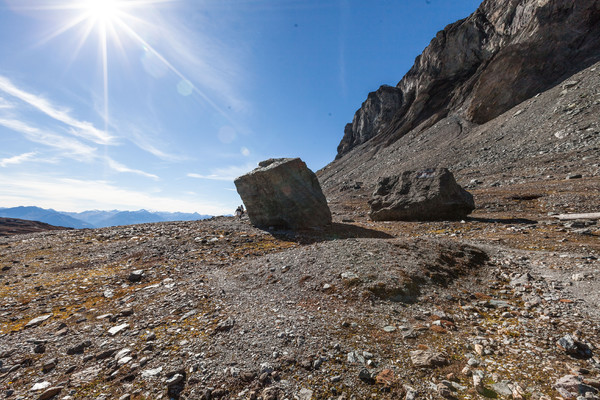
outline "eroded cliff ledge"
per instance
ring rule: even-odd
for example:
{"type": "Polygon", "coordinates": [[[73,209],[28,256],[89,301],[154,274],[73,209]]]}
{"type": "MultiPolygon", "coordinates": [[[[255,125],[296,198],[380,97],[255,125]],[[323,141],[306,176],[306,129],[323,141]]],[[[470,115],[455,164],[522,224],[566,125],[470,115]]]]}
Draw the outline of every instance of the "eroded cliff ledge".
{"type": "Polygon", "coordinates": [[[352,122],[345,127],[344,135],[339,145],[337,158],[341,157],[356,146],[371,140],[376,144],[390,144],[411,130],[428,127],[452,113],[476,124],[485,123],[534,95],[553,86],[563,77],[585,68],[600,58],[600,0],[485,0],[471,16],[448,26],[437,34],[396,87],[384,86],[371,93],[356,113],[352,122]]]}

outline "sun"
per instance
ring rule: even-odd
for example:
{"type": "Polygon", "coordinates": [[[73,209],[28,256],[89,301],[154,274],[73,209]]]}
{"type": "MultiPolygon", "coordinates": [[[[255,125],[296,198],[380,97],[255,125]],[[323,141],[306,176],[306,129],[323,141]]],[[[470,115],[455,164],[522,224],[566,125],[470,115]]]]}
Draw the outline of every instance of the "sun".
{"type": "MultiPolygon", "coordinates": [[[[180,0],[35,0],[41,3],[48,3],[32,9],[42,12],[62,12],[64,17],[54,31],[48,33],[38,45],[44,44],[57,37],[70,32],[74,32],[78,39],[74,47],[70,48],[72,62],[93,33],[97,34],[97,39],[103,87],[103,108],[104,130],[108,132],[109,120],[109,59],[113,50],[120,51],[123,55],[127,55],[126,45],[136,44],[146,52],[150,52],[186,84],[185,93],[197,92],[204,98],[207,97],[196,89],[183,74],[145,39],[143,34],[154,26],[144,15],[155,14],[160,6],[166,6],[180,0]]],[[[0,0],[0,4],[5,1],[23,3],[34,0],[0,0]]]]}
{"type": "Polygon", "coordinates": [[[88,18],[101,22],[112,22],[119,18],[123,11],[123,2],[119,0],[83,0],[82,8],[87,15],[88,18]]]}

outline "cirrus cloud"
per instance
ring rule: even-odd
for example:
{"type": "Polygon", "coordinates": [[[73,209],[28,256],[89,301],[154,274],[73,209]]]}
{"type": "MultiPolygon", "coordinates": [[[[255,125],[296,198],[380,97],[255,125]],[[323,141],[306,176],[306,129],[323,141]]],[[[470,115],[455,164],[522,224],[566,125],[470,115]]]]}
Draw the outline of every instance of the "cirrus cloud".
{"type": "Polygon", "coordinates": [[[9,158],[5,158],[0,160],[0,167],[6,167],[9,165],[16,165],[30,160],[34,158],[33,157],[37,155],[37,152],[30,152],[18,155],[9,158]]]}
{"type": "Polygon", "coordinates": [[[74,118],[67,109],[62,109],[54,105],[49,101],[40,95],[33,94],[19,88],[15,85],[6,77],[0,75],[0,91],[12,96],[36,109],[51,118],[68,126],[70,132],[74,135],[98,144],[106,145],[115,143],[115,138],[107,133],[94,127],[92,123],[74,118]]]}

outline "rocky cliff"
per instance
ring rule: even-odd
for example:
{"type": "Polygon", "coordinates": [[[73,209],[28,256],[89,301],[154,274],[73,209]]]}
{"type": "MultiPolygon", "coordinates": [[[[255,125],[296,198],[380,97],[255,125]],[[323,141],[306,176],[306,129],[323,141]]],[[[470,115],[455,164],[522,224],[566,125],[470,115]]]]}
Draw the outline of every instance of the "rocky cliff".
{"type": "Polygon", "coordinates": [[[553,86],[559,81],[592,64],[600,59],[600,0],[485,0],[471,16],[448,26],[437,34],[396,87],[384,86],[371,93],[356,113],[352,122],[345,127],[344,135],[338,147],[337,160],[357,146],[372,140],[373,145],[389,145],[412,130],[428,128],[447,116],[454,114],[468,122],[482,125],[532,96],[553,86]]]}

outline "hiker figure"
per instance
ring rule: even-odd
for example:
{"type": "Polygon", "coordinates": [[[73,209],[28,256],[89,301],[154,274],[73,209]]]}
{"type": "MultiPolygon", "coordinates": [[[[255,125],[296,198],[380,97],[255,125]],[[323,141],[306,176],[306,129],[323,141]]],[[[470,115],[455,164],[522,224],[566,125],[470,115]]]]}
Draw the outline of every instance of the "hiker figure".
{"type": "Polygon", "coordinates": [[[235,214],[239,219],[241,219],[245,212],[243,205],[241,205],[236,209],[235,214]]]}

